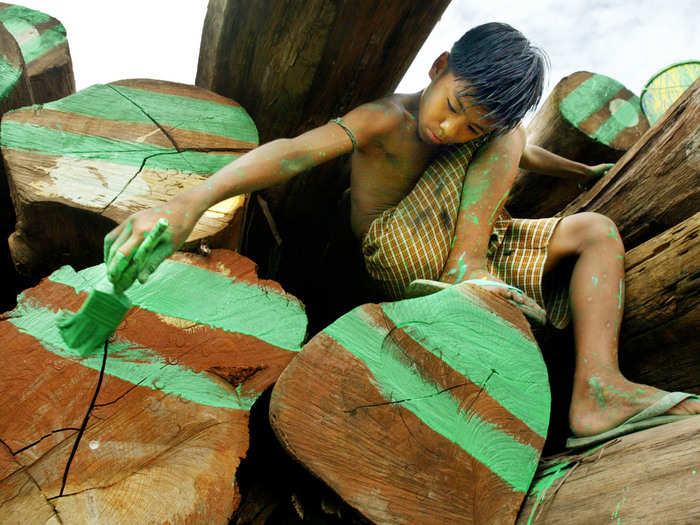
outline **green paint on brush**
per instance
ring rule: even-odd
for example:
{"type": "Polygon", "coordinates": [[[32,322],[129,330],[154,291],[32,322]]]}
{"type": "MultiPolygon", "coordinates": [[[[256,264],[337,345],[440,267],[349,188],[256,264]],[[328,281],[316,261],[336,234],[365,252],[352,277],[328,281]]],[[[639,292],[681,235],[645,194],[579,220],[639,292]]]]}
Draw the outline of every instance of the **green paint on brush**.
{"type": "Polygon", "coordinates": [[[546,437],[549,420],[549,389],[546,370],[539,349],[535,343],[526,339],[522,332],[495,314],[474,303],[452,287],[441,292],[426,297],[383,304],[383,311],[399,328],[403,328],[408,334],[430,352],[472,382],[481,385],[501,405],[521,420],[540,436],[546,437]],[[405,319],[420,320],[406,324],[405,319]]]}
{"type": "MultiPolygon", "coordinates": [[[[47,14],[16,5],[0,10],[0,21],[14,37],[18,38],[32,31],[36,32],[36,26],[49,22],[52,18],[47,14]]],[[[57,25],[43,32],[28,40],[21,38],[22,42],[19,46],[26,64],[30,63],[40,56],[66,41],[66,30],[61,24],[57,25]]]]}
{"type": "Polygon", "coordinates": [[[21,71],[11,64],[0,54],[0,100],[3,100],[10,94],[17,84],[17,82],[21,76],[21,71]]]}
{"type": "Polygon", "coordinates": [[[140,168],[147,157],[144,168],[168,170],[173,169],[183,172],[189,172],[207,175],[215,172],[237,159],[240,155],[229,154],[225,155],[185,151],[179,153],[173,148],[165,148],[143,143],[137,143],[69,133],[5,119],[1,124],[0,143],[6,148],[19,151],[34,151],[44,155],[61,156],[84,159],[95,159],[140,168]]]}
{"type": "MultiPolygon", "coordinates": [[[[133,342],[119,340],[109,344],[109,360],[106,367],[105,373],[137,385],[156,390],[207,406],[245,410],[249,410],[258,396],[257,392],[242,394],[239,388],[235,393],[230,391],[230,386],[207,373],[197,372],[183,366],[170,364],[165,361],[153,351],[133,342]]],[[[11,314],[9,321],[21,331],[34,337],[49,351],[56,355],[97,371],[101,369],[102,355],[98,353],[82,358],[76,356],[63,340],[56,326],[56,318],[59,314],[46,307],[35,305],[27,298],[21,298],[18,306],[11,314]]]]}
{"type": "Polygon", "coordinates": [[[538,452],[531,447],[500,431],[497,426],[482,419],[473,412],[463,413],[457,400],[438,386],[426,382],[415,368],[401,359],[390,351],[382,350],[387,335],[384,327],[375,325],[359,308],[350,312],[325,329],[325,333],[347,349],[367,366],[374,377],[377,387],[388,400],[401,401],[401,406],[414,414],[435,431],[457,445],[500,477],[516,491],[524,492],[528,488],[537,463],[538,452]]]}
{"type": "MultiPolygon", "coordinates": [[[[298,351],[305,335],[307,319],[302,306],[296,301],[287,298],[274,291],[242,282],[237,282],[232,278],[184,263],[168,260],[162,263],[145,284],[136,283],[125,293],[132,303],[145,310],[194,322],[225,330],[229,332],[250,335],[286,350],[298,351]]],[[[64,266],[49,276],[49,280],[74,288],[76,292],[89,291],[105,277],[105,264],[100,264],[77,273],[69,266],[64,266]]]]}
{"type": "Polygon", "coordinates": [[[151,118],[167,129],[174,128],[221,136],[257,144],[259,139],[257,130],[252,119],[244,109],[238,106],[229,106],[210,101],[182,96],[167,94],[117,85],[95,85],[57,101],[44,104],[44,108],[90,116],[108,120],[152,124],[151,118]]]}
{"type": "Polygon", "coordinates": [[[583,82],[566,97],[561,102],[559,106],[560,111],[565,118],[575,126],[577,126],[588,117],[600,109],[617,93],[625,87],[618,82],[606,76],[596,74],[583,82]]]}

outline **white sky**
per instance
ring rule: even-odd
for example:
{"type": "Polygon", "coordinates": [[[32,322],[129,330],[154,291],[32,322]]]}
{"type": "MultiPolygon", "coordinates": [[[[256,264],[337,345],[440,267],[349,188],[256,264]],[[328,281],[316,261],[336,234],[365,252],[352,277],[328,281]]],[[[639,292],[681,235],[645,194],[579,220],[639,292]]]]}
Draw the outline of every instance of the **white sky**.
{"type": "MultiPolygon", "coordinates": [[[[549,54],[552,63],[547,92],[564,76],[579,70],[586,70],[611,76],[638,95],[648,79],[661,68],[675,62],[700,58],[700,0],[624,0],[620,1],[590,0],[453,0],[399,86],[398,91],[410,92],[422,89],[427,83],[427,72],[435,57],[445,50],[469,28],[490,21],[501,21],[513,25],[549,54]]],[[[67,30],[77,88],[128,78],[151,78],[194,84],[199,47],[207,0],[24,0],[21,4],[47,13],[61,21],[67,30]]]]}

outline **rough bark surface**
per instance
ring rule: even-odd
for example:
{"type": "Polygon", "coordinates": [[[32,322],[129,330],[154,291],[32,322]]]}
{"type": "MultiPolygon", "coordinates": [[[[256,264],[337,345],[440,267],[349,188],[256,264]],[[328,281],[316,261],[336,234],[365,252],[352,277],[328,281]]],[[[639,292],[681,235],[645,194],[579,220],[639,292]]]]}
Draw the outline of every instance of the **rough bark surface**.
{"type": "Polygon", "coordinates": [[[628,250],[697,213],[700,196],[700,79],[693,84],[665,114],[616,164],[598,183],[567,206],[560,214],[565,216],[580,212],[597,212],[606,215],[615,221],[628,250]]]}
{"type": "Polygon", "coordinates": [[[549,392],[544,364],[524,317],[506,301],[479,288],[463,287],[461,291],[453,288],[428,297],[392,303],[367,304],[348,313],[312,339],[282,375],[274,388],[270,408],[271,424],[284,448],[346,501],[375,523],[503,523],[514,520],[529,483],[544,442],[549,414],[549,392]],[[526,354],[527,366],[512,369],[497,356],[512,358],[515,347],[505,332],[526,343],[527,350],[518,347],[519,360],[526,354]],[[507,402],[528,397],[526,415],[507,402]],[[479,433],[494,424],[498,431],[482,442],[479,433]],[[496,390],[513,388],[505,403],[496,390]],[[467,355],[476,360],[468,366],[458,360],[467,355]],[[478,308],[485,318],[471,311],[468,304],[478,308]],[[477,341],[483,334],[490,343],[477,341]]]}
{"type": "Polygon", "coordinates": [[[306,324],[302,305],[273,282],[257,280],[253,262],[231,251],[213,250],[208,257],[177,253],[144,287],[129,290],[134,304],[108,344],[108,356],[102,369],[103,349],[96,349],[95,354],[78,358],[63,343],[54,325],[57,309],[77,310],[86,297],[85,291],[76,294],[75,283],[86,279],[86,289],[100,271],[92,268],[77,274],[65,268],[25,292],[18,307],[0,322],[0,382],[6,390],[0,410],[0,515],[3,522],[40,522],[59,517],[61,523],[227,523],[240,501],[236,472],[249,447],[248,423],[250,406],[277,378],[303,340],[306,324]],[[182,284],[198,280],[200,298],[191,295],[178,301],[162,296],[179,293],[173,279],[182,284]],[[276,320],[275,325],[250,329],[251,304],[259,307],[252,315],[276,320]],[[169,308],[179,305],[183,316],[175,318],[169,308]],[[206,279],[214,280],[216,286],[203,286],[206,279]],[[275,341],[285,340],[284,348],[275,341]]]}
{"type": "MultiPolygon", "coordinates": [[[[611,79],[606,83],[586,90],[585,82],[595,82],[594,73],[580,71],[564,78],[557,84],[527,127],[527,141],[566,158],[590,165],[616,162],[650,128],[634,94],[611,79]],[[583,84],[586,94],[578,104],[590,104],[590,115],[579,121],[562,109],[562,101],[583,84]],[[614,129],[620,131],[610,140],[595,134],[609,121],[617,123],[614,129]],[[616,118],[613,114],[616,107],[626,102],[630,103],[626,108],[633,112],[632,106],[636,104],[636,115],[631,116],[624,112],[616,118]]],[[[506,206],[513,216],[527,218],[549,217],[561,211],[570,201],[582,192],[576,181],[520,170],[512,189],[506,206]]]]}
{"type": "Polygon", "coordinates": [[[662,523],[670,525],[685,525],[700,520],[700,474],[696,460],[700,455],[700,416],[686,420],[649,429],[614,440],[607,445],[584,454],[565,454],[543,461],[517,521],[517,525],[538,524],[645,523],[662,523]]]}
{"type": "MultiPolygon", "coordinates": [[[[237,103],[201,88],[161,81],[140,79],[93,86],[63,99],[37,107],[22,109],[7,115],[2,124],[2,148],[17,216],[16,230],[9,242],[17,270],[26,275],[46,274],[64,263],[82,267],[99,262],[103,235],[134,212],[165,203],[183,190],[200,182],[221,167],[257,145],[257,133],[250,117],[237,103]]],[[[248,197],[241,195],[222,202],[206,211],[185,245],[186,250],[205,244],[212,248],[239,249],[248,197]]]]}

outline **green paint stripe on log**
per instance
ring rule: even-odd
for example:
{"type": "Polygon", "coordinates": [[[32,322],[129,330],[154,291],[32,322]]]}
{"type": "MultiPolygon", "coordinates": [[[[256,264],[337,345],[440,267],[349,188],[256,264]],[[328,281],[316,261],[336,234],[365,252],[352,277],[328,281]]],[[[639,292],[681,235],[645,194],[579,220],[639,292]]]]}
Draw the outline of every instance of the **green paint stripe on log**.
{"type": "Polygon", "coordinates": [[[456,290],[449,289],[437,294],[412,300],[383,304],[383,311],[395,324],[397,328],[401,328],[422,346],[449,366],[475,384],[482,385],[491,397],[526,424],[541,437],[546,438],[549,421],[550,394],[546,368],[537,345],[526,338],[522,332],[495,314],[475,304],[456,290]]]}
{"type": "Polygon", "coordinates": [[[53,27],[31,38],[26,38],[32,31],[36,32],[36,26],[50,21],[51,17],[44,13],[26,8],[22,6],[14,5],[0,11],[0,20],[8,30],[19,42],[19,46],[25,61],[28,64],[43,54],[66,41],[66,30],[60,23],[53,27]]]}
{"type": "Polygon", "coordinates": [[[86,159],[98,159],[129,166],[140,167],[146,157],[150,157],[145,164],[145,168],[168,170],[173,169],[184,172],[191,172],[208,176],[241,156],[234,154],[227,155],[185,151],[178,153],[175,149],[165,148],[143,143],[135,143],[105,138],[62,132],[60,129],[48,129],[32,124],[26,124],[4,118],[1,129],[0,140],[3,147],[19,151],[35,151],[41,154],[86,159]]]}
{"type": "Polygon", "coordinates": [[[427,383],[414,368],[382,349],[386,334],[384,327],[374,325],[374,321],[359,308],[346,314],[323,331],[367,365],[374,378],[377,387],[387,400],[400,402],[401,406],[413,413],[432,429],[457,445],[492,471],[517,491],[525,492],[528,488],[537,465],[539,453],[527,444],[520,443],[494,425],[482,419],[474,412],[463,412],[455,398],[434,385],[427,383]]]}
{"type": "Polygon", "coordinates": [[[583,121],[601,108],[617,93],[625,86],[608,77],[601,75],[595,74],[582,83],[560,102],[559,108],[563,116],[576,127],[583,121]]]}
{"type": "MultiPolygon", "coordinates": [[[[240,384],[234,393],[229,385],[204,372],[196,372],[183,366],[168,363],[154,351],[125,340],[118,340],[109,344],[109,358],[106,365],[105,373],[137,385],[156,390],[207,406],[244,410],[248,411],[259,395],[255,392],[244,394],[240,384]]],[[[101,369],[102,351],[86,357],[79,357],[64,343],[56,326],[57,313],[46,307],[35,304],[27,298],[20,296],[20,300],[16,309],[12,311],[9,321],[21,331],[35,338],[49,351],[56,355],[97,371],[101,369]]]]}
{"type": "Polygon", "coordinates": [[[619,102],[618,106],[611,115],[609,119],[600,126],[591,136],[593,138],[608,146],[619,134],[627,128],[638,124],[640,117],[640,102],[638,97],[634,96],[628,100],[624,101],[617,99],[611,103],[611,107],[614,102],[619,102]]]}
{"type": "Polygon", "coordinates": [[[19,78],[21,77],[21,71],[17,69],[14,65],[6,61],[5,57],[0,54],[0,99],[4,100],[15,87],[19,78]]]}
{"type": "MultiPolygon", "coordinates": [[[[152,312],[182,319],[235,333],[249,335],[286,350],[298,352],[306,331],[307,318],[301,304],[272,290],[242,282],[237,282],[232,278],[191,265],[166,259],[145,284],[135,283],[126,293],[133,304],[152,312]]],[[[105,276],[105,265],[101,264],[76,273],[70,266],[64,266],[50,275],[49,280],[74,288],[78,292],[84,291],[89,293],[105,276]]]]}
{"type": "Polygon", "coordinates": [[[252,119],[244,109],[238,106],[229,106],[199,99],[167,94],[117,85],[95,85],[67,97],[44,105],[47,109],[51,109],[124,122],[151,123],[152,121],[144,112],[166,129],[175,128],[226,137],[255,144],[259,141],[257,130],[252,119]]]}

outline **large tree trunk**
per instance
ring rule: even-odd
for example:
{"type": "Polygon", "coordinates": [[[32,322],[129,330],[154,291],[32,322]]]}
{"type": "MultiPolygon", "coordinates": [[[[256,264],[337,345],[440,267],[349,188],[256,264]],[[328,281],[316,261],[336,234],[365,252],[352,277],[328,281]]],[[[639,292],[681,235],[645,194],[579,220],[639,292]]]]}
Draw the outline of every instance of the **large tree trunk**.
{"type": "MultiPolygon", "coordinates": [[[[26,108],[6,115],[2,123],[2,148],[17,216],[16,231],[9,240],[13,258],[21,273],[32,275],[49,272],[64,263],[80,267],[100,262],[102,239],[107,232],[133,212],[165,203],[181,191],[198,183],[225,165],[257,145],[257,132],[248,114],[235,102],[200,88],[167,82],[140,79],[93,86],[61,100],[45,104],[40,109],[26,108]]],[[[185,244],[185,250],[202,245],[238,249],[241,240],[247,196],[241,195],[227,200],[206,211],[185,244]]]]}
{"type": "Polygon", "coordinates": [[[270,409],[271,424],[283,446],[309,470],[324,481],[346,501],[375,523],[512,523],[530,483],[547,432],[550,400],[546,369],[524,316],[505,300],[481,288],[468,285],[424,297],[389,303],[363,305],[348,313],[313,338],[281,376],[274,389],[270,409]]]}
{"type": "MultiPolygon", "coordinates": [[[[566,77],[559,82],[542,105],[527,128],[528,143],[540,146],[561,156],[590,165],[615,162],[649,129],[649,124],[641,110],[639,98],[618,82],[605,76],[582,71],[566,77]]],[[[520,170],[509,196],[507,207],[513,216],[532,218],[550,217],[560,211],[574,198],[581,193],[576,180],[553,177],[520,170]]]]}
{"type": "Polygon", "coordinates": [[[75,92],[75,83],[70,53],[65,29],[59,21],[44,13],[16,5],[0,3],[0,19],[17,41],[24,56],[35,103],[39,104],[63,98],[75,92]]]}
{"type": "Polygon", "coordinates": [[[108,345],[109,356],[102,371],[103,351],[83,357],[76,356],[63,342],[54,324],[58,309],[76,311],[95,282],[104,276],[104,265],[77,272],[66,266],[24,293],[19,306],[0,322],[0,382],[5,390],[0,415],[0,521],[16,523],[45,522],[60,515],[60,523],[228,523],[240,500],[236,474],[249,446],[249,407],[276,379],[298,350],[305,335],[306,321],[302,305],[272,281],[259,281],[252,261],[228,250],[215,250],[207,257],[178,253],[164,263],[145,285],[136,285],[127,292],[134,304],[108,345]],[[90,404],[101,376],[101,382],[94,406],[90,404]]]}
{"type": "Polygon", "coordinates": [[[636,246],[697,213],[700,196],[700,78],[683,94],[657,123],[637,142],[595,186],[580,196],[562,211],[563,216],[585,211],[602,213],[616,222],[627,249],[636,246]]]}
{"type": "Polygon", "coordinates": [[[625,282],[626,296],[620,348],[621,368],[628,378],[669,390],[683,390],[700,393],[700,342],[697,336],[700,325],[700,288],[697,281],[700,270],[700,212],[676,226],[633,249],[625,254],[626,278],[625,282]]]}
{"type": "Polygon", "coordinates": [[[622,437],[601,448],[582,454],[563,455],[543,461],[517,521],[519,525],[571,524],[636,523],[662,523],[666,525],[684,525],[698,522],[700,518],[700,474],[696,460],[700,455],[700,416],[688,420],[649,429],[622,437]]]}
{"type": "MultiPolygon", "coordinates": [[[[196,84],[239,101],[251,114],[260,130],[261,142],[295,135],[326,122],[361,104],[392,93],[449,1],[339,0],[264,0],[253,2],[238,0],[210,0],[203,30],[196,84]]],[[[334,213],[340,195],[349,185],[348,170],[343,169],[344,159],[340,159],[262,192],[279,230],[279,238],[272,237],[261,209],[253,202],[251,230],[243,251],[260,264],[263,273],[274,276],[310,304],[327,294],[326,277],[316,261],[320,261],[327,241],[327,218],[334,213]]],[[[435,49],[436,56],[444,50],[435,49]]]]}

